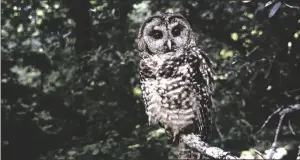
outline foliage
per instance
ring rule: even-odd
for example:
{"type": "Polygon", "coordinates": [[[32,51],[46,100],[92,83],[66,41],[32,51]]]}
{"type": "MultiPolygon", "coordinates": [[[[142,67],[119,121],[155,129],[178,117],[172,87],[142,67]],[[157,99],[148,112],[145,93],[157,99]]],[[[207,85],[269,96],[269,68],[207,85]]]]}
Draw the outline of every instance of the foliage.
{"type": "MultiPolygon", "coordinates": [[[[1,65],[2,151],[4,159],[156,159],[173,158],[172,139],[164,134],[164,131],[157,126],[148,126],[140,91],[138,71],[138,56],[134,41],[140,24],[147,16],[163,11],[179,11],[188,18],[198,37],[198,42],[209,54],[215,62],[216,79],[215,108],[215,130],[212,136],[212,144],[239,155],[249,154],[245,151],[254,148],[263,152],[269,148],[275,132],[277,120],[271,121],[261,133],[256,133],[269,115],[279,107],[283,108],[300,101],[300,46],[299,42],[300,28],[300,13],[297,4],[288,4],[284,2],[242,1],[222,1],[200,0],[171,1],[161,0],[147,1],[131,0],[123,1],[119,0],[87,1],[82,0],[44,1],[28,0],[14,1],[2,0],[1,33],[1,65]]],[[[297,135],[292,134],[286,121],[280,136],[280,147],[291,151],[299,142],[300,126],[296,113],[287,118],[297,135]]]]}

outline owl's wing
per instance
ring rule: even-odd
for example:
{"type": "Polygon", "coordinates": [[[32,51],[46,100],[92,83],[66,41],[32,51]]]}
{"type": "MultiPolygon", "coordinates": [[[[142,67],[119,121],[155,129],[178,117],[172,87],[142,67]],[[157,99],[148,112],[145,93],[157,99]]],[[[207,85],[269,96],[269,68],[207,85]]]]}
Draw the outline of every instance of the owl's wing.
{"type": "Polygon", "coordinates": [[[212,100],[211,98],[214,85],[214,77],[213,79],[214,74],[212,68],[212,62],[209,58],[205,52],[204,52],[199,48],[195,47],[191,49],[191,57],[195,57],[193,58],[197,59],[193,62],[192,67],[193,67],[196,74],[195,80],[197,83],[197,87],[199,91],[197,94],[199,95],[198,98],[198,105],[194,110],[197,116],[197,120],[196,122],[200,131],[201,138],[205,141],[211,131],[212,119],[211,120],[212,104],[212,100]]]}
{"type": "Polygon", "coordinates": [[[213,63],[207,54],[207,53],[200,49],[200,48],[195,47],[191,50],[194,50],[195,54],[196,52],[199,59],[200,64],[199,65],[199,70],[203,77],[203,78],[206,82],[206,84],[208,88],[209,94],[211,95],[214,89],[214,79],[215,73],[213,69],[213,63]]]}

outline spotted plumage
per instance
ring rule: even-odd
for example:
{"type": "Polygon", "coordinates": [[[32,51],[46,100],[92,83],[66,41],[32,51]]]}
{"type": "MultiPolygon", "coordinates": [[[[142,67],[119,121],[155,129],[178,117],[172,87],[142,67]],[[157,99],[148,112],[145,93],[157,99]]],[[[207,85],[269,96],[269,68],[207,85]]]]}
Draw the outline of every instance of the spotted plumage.
{"type": "Polygon", "coordinates": [[[198,134],[206,142],[211,129],[211,109],[212,105],[211,98],[213,81],[213,77],[211,69],[211,63],[207,55],[201,49],[196,47],[194,34],[189,24],[183,16],[179,14],[167,13],[161,15],[149,17],[142,25],[138,37],[138,44],[140,51],[140,76],[144,102],[146,107],[146,112],[148,116],[150,124],[160,123],[175,139],[178,135],[193,133],[198,134]]]}

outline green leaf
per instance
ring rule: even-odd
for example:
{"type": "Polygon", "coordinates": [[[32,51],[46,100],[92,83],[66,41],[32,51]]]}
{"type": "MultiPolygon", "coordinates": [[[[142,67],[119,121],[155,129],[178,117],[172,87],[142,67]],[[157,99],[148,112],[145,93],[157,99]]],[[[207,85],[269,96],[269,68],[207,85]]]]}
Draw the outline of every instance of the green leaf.
{"type": "Polygon", "coordinates": [[[99,153],[99,149],[97,148],[95,148],[92,153],[92,155],[97,155],[99,153]]]}
{"type": "Polygon", "coordinates": [[[231,33],[231,38],[235,41],[237,41],[239,37],[237,33],[235,32],[233,33],[231,33]]]}
{"type": "Polygon", "coordinates": [[[135,87],[134,89],[133,87],[133,93],[137,96],[141,96],[142,92],[141,89],[135,87]]]}
{"type": "Polygon", "coordinates": [[[140,147],[140,144],[136,144],[128,146],[129,149],[134,149],[140,147]]]}

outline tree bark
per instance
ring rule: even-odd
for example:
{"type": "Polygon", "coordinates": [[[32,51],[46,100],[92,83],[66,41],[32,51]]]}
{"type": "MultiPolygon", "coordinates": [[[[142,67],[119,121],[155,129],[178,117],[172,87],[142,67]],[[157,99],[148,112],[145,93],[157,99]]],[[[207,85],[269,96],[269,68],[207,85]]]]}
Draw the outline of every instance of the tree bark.
{"type": "Polygon", "coordinates": [[[183,142],[192,149],[197,151],[209,157],[217,159],[239,159],[239,158],[235,156],[228,152],[216,147],[211,146],[207,143],[202,141],[201,140],[199,136],[194,134],[189,134],[187,135],[183,135],[180,137],[183,142]]]}

